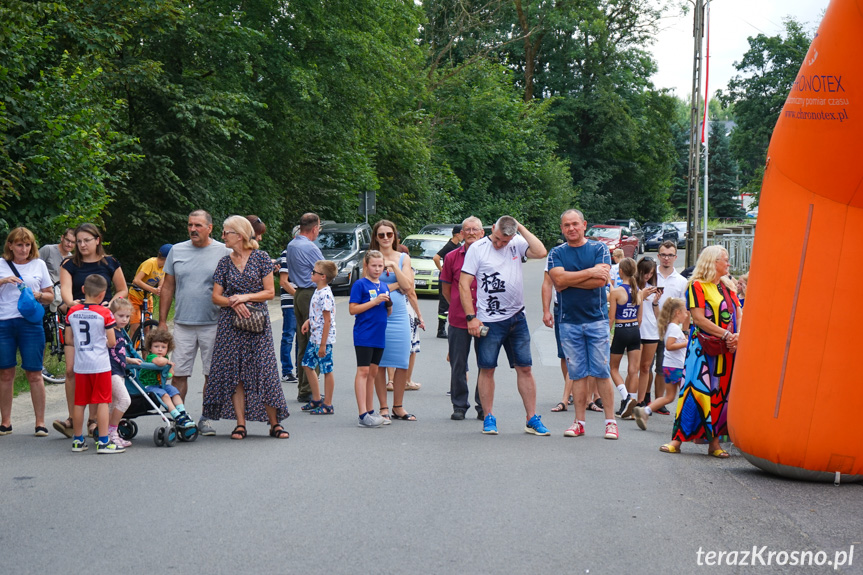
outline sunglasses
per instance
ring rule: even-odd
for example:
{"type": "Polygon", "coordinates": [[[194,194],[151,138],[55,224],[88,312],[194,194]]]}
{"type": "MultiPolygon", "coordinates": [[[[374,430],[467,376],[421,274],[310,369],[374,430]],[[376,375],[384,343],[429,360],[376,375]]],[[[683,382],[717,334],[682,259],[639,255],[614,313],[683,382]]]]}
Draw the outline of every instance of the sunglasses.
{"type": "Polygon", "coordinates": [[[311,275],[318,275],[325,276],[325,274],[316,270],[313,270],[311,273],[311,275]]]}
{"type": "Polygon", "coordinates": [[[378,231],[377,236],[380,239],[391,238],[395,235],[394,234],[393,232],[379,232],[378,231]]]}

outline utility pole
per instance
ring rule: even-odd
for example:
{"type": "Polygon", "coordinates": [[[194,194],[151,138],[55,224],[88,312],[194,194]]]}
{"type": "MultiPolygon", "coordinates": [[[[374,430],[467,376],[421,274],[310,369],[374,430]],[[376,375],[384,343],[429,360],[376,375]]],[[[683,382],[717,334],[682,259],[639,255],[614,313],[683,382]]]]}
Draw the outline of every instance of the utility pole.
{"type": "Polygon", "coordinates": [[[693,32],[694,41],[693,64],[693,76],[691,96],[691,103],[689,161],[688,188],[687,193],[687,233],[685,267],[694,266],[698,256],[696,252],[699,211],[699,175],[700,169],[699,136],[699,96],[701,85],[702,41],[704,34],[704,0],[690,0],[695,6],[693,32]]]}

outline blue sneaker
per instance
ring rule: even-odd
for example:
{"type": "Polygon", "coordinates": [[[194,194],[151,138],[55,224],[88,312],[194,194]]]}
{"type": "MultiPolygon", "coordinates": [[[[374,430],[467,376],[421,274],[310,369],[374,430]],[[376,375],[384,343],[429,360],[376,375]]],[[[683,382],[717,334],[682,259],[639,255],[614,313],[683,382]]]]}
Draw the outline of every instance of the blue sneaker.
{"type": "Polygon", "coordinates": [[[528,420],[524,429],[527,433],[533,434],[541,436],[549,436],[550,434],[549,430],[544,426],[539,415],[536,414],[528,420]]]}
{"type": "Polygon", "coordinates": [[[484,419],[483,434],[498,434],[495,415],[488,414],[484,419]]]}

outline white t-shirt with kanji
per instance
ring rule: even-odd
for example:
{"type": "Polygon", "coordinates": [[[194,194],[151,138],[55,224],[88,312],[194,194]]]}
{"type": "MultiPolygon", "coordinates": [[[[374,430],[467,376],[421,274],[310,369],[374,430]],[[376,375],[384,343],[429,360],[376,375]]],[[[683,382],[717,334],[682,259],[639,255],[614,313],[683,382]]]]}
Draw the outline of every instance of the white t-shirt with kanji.
{"type": "Polygon", "coordinates": [[[483,323],[503,321],[515,315],[524,308],[522,260],[528,248],[528,243],[521,235],[516,235],[504,248],[497,250],[488,236],[474,243],[466,253],[462,271],[477,278],[477,316],[483,323]]]}
{"type": "Polygon", "coordinates": [[[324,311],[329,311],[331,320],[327,344],[336,344],[336,324],[335,301],[331,288],[328,286],[321,289],[317,289],[313,295],[310,304],[309,323],[310,341],[314,344],[320,344],[323,338],[324,318],[324,311]]]}

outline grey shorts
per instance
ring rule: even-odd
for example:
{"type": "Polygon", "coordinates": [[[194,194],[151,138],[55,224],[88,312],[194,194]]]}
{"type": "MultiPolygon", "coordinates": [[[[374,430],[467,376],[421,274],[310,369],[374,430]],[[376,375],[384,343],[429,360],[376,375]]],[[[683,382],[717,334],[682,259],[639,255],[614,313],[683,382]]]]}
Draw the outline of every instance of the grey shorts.
{"type": "Polygon", "coordinates": [[[174,363],[174,375],[178,377],[188,377],[192,375],[194,363],[198,350],[200,350],[204,376],[209,376],[217,328],[217,324],[200,325],[174,324],[173,334],[175,347],[171,358],[174,363]]]}

